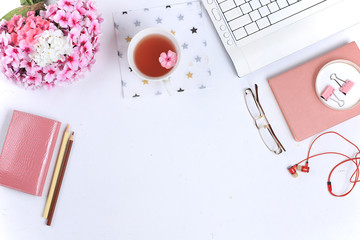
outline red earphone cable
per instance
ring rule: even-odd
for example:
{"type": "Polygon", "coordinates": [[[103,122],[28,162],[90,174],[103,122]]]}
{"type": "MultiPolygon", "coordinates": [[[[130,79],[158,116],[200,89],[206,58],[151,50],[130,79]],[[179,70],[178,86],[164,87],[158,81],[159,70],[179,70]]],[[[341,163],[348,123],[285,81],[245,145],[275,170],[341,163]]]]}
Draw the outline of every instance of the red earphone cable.
{"type": "Polygon", "coordinates": [[[358,157],[360,154],[360,149],[352,142],[340,134],[336,132],[332,131],[330,131],[321,134],[313,140],[313,141],[310,146],[308,151],[307,158],[304,159],[296,164],[295,166],[297,166],[304,162],[308,164],[310,159],[320,156],[325,155],[331,154],[343,156],[347,159],[343,161],[334,166],[330,172],[328,178],[328,190],[330,194],[336,197],[343,197],[347,195],[353,190],[355,186],[360,180],[359,181],[360,171],[360,157],[358,157]],[[335,134],[343,139],[352,145],[357,149],[357,153],[354,158],[352,158],[344,154],[336,152],[326,152],[317,154],[310,156],[310,153],[315,142],[321,137],[328,134],[335,134]],[[356,166],[356,168],[349,180],[352,185],[351,187],[346,193],[342,194],[335,194],[332,192],[331,177],[335,169],[351,160],[356,166]]]}

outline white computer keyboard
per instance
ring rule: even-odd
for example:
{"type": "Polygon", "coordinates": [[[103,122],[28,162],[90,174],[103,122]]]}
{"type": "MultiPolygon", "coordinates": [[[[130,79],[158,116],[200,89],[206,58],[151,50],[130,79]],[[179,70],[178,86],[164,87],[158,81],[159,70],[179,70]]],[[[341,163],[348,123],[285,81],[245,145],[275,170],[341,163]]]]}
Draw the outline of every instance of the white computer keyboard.
{"type": "Polygon", "coordinates": [[[236,40],[240,40],[282,21],[319,4],[326,2],[328,0],[216,0],[223,15],[235,39],[236,40]]]}

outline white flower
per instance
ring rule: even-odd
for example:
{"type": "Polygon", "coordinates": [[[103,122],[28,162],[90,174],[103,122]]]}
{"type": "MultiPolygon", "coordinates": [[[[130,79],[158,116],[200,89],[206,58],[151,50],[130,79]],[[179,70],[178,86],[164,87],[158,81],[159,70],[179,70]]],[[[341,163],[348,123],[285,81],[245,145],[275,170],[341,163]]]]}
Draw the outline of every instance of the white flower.
{"type": "Polygon", "coordinates": [[[44,67],[52,63],[60,60],[66,55],[70,55],[73,53],[73,49],[71,41],[66,37],[62,34],[64,33],[60,30],[47,30],[42,33],[42,35],[38,38],[38,42],[35,46],[35,52],[29,56],[41,67],[44,67]]]}

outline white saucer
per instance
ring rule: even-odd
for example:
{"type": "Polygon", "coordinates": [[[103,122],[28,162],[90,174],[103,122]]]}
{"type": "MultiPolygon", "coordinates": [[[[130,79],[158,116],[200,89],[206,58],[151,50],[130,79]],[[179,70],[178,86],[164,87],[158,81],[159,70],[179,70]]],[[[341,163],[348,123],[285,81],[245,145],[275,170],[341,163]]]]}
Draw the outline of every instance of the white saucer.
{"type": "MultiPolygon", "coordinates": [[[[335,60],[328,63],[322,67],[317,76],[315,84],[315,87],[317,95],[323,104],[324,103],[327,107],[337,110],[344,110],[352,108],[360,102],[360,69],[357,65],[352,62],[345,60],[335,60]],[[352,89],[345,95],[339,91],[340,86],[333,80],[329,77],[333,74],[336,74],[337,77],[343,80],[349,80],[355,83],[352,89]],[[335,90],[334,94],[341,100],[345,102],[343,106],[339,106],[337,102],[330,99],[327,101],[321,97],[322,92],[325,90],[328,85],[331,85],[335,90]]],[[[337,100],[335,96],[331,96],[331,98],[337,100]]],[[[344,82],[339,81],[340,85],[344,82]]]]}

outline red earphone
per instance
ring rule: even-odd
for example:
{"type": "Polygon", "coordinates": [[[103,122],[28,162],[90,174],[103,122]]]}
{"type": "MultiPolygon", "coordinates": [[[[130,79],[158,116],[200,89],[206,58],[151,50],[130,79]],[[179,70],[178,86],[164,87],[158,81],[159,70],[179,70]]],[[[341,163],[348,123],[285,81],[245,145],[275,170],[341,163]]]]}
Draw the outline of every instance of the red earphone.
{"type": "Polygon", "coordinates": [[[336,197],[343,197],[349,194],[354,188],[356,184],[360,181],[359,178],[360,172],[359,168],[360,164],[360,149],[353,143],[338,133],[333,131],[329,131],[321,134],[313,140],[308,151],[307,157],[303,160],[292,166],[287,169],[294,178],[298,176],[297,170],[303,172],[308,173],[310,169],[309,164],[309,160],[315,157],[331,154],[338,155],[345,157],[346,159],[333,167],[329,174],[327,184],[328,190],[330,194],[336,197]],[[310,152],[314,144],[318,139],[327,134],[335,134],[339,136],[355,147],[357,151],[356,155],[352,158],[344,154],[336,152],[326,152],[317,154],[310,156],[310,152]],[[348,191],[343,194],[335,194],[332,192],[331,177],[335,169],[336,169],[340,166],[345,163],[352,161],[356,166],[356,168],[349,180],[352,185],[348,191]],[[305,165],[299,165],[304,162],[305,160],[305,165]]]}

